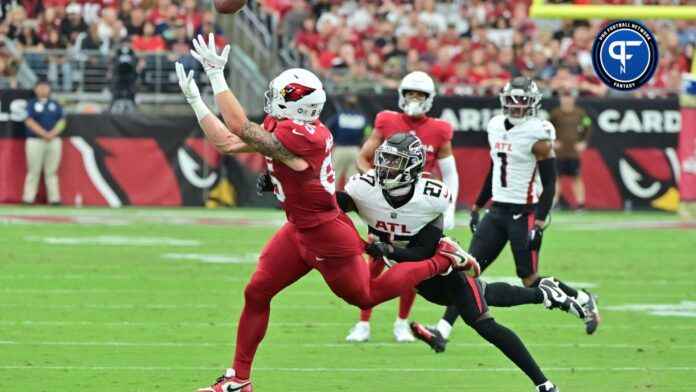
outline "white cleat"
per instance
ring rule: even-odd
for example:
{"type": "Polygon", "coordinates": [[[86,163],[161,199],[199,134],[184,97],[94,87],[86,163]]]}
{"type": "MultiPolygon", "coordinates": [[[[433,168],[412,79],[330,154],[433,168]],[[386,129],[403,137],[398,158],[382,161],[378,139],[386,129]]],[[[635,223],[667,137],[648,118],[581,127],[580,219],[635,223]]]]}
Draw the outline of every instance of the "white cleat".
{"type": "Polygon", "coordinates": [[[415,341],[414,337],[411,333],[408,324],[406,320],[397,319],[394,324],[393,331],[394,336],[397,342],[409,343],[415,341]]]}
{"type": "Polygon", "coordinates": [[[349,342],[364,342],[370,339],[370,326],[369,322],[359,322],[350,330],[348,336],[344,339],[349,342]]]}
{"type": "Polygon", "coordinates": [[[567,295],[562,291],[552,276],[541,280],[538,287],[542,291],[544,298],[544,306],[548,309],[558,308],[579,318],[585,318],[585,312],[583,308],[576,299],[567,295]]]}

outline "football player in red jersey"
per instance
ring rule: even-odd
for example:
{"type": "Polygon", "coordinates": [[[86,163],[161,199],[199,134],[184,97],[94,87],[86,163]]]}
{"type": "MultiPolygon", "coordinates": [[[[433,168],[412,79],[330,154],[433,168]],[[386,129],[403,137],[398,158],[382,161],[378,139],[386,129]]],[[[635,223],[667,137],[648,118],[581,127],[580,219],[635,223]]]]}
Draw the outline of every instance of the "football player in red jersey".
{"type": "MultiPolygon", "coordinates": [[[[443,182],[452,192],[453,202],[444,217],[444,230],[451,230],[454,226],[454,216],[459,184],[459,179],[452,150],[453,127],[447,122],[427,115],[436,94],[433,80],[424,72],[416,71],[408,74],[402,80],[398,89],[399,97],[398,105],[402,112],[397,112],[386,110],[377,114],[373,132],[360,151],[357,164],[360,172],[364,173],[371,169],[375,152],[384,140],[397,133],[410,133],[416,135],[426,147],[426,161],[424,172],[433,174],[436,161],[443,182]]],[[[409,289],[400,296],[399,312],[392,331],[398,342],[410,342],[414,339],[409,330],[407,319],[415,299],[415,292],[409,289]]],[[[361,311],[360,320],[351,330],[345,340],[356,342],[368,340],[370,335],[370,327],[371,309],[361,311]]],[[[384,267],[383,263],[372,263],[371,273],[373,277],[379,276],[384,267]]]]}
{"type": "Polygon", "coordinates": [[[426,261],[402,263],[372,281],[364,256],[365,245],[349,218],[339,209],[335,195],[331,155],[333,140],[329,131],[318,119],[326,98],[321,82],[315,75],[304,69],[288,69],[270,82],[264,110],[268,115],[263,125],[250,122],[242,107],[230,90],[223,75],[223,70],[228,58],[229,45],[218,55],[215,49],[214,37],[211,33],[207,44],[200,34],[193,42],[195,50],[191,53],[202,65],[209,79],[225,124],[212,115],[202,100],[191,71],[187,75],[181,63],[176,64],[179,83],[207,138],[223,153],[258,152],[267,157],[267,164],[273,189],[286,212],[288,221],[270,240],[260,255],[258,266],[245,290],[245,303],[238,325],[234,365],[210,387],[202,388],[198,392],[252,392],[250,375],[253,358],[268,326],[271,298],[315,268],[336,295],[352,305],[367,308],[397,296],[407,287],[411,287],[436,274],[456,269],[475,270],[476,262],[457,245],[447,241],[440,243],[440,253],[426,261]]]}

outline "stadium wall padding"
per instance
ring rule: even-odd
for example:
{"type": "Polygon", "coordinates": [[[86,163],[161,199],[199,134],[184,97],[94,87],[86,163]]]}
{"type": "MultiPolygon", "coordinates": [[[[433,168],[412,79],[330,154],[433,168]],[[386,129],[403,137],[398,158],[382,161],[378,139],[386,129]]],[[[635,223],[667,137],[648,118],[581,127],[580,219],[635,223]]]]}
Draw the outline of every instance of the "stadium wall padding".
{"type": "MultiPolygon", "coordinates": [[[[66,204],[109,205],[195,206],[204,204],[211,190],[221,185],[224,178],[232,187],[234,196],[231,204],[243,206],[275,206],[272,197],[259,198],[255,193],[256,174],[264,168],[264,161],[257,153],[223,157],[204,139],[193,115],[167,116],[137,114],[105,115],[69,115],[66,130],[63,135],[63,157],[59,171],[62,201],[66,204]]],[[[578,100],[593,120],[593,135],[589,148],[582,157],[582,174],[587,190],[587,207],[603,209],[642,208],[676,209],[679,198],[678,190],[679,166],[676,150],[681,120],[677,100],[591,99],[578,100]]],[[[460,178],[459,206],[469,205],[475,200],[489,164],[485,126],[490,118],[499,112],[498,98],[438,97],[430,113],[451,122],[456,130],[453,142],[460,178]]],[[[26,167],[22,124],[10,120],[22,120],[26,113],[26,99],[32,94],[28,91],[7,90],[0,92],[0,203],[20,203],[26,167]]],[[[359,100],[369,119],[382,109],[396,109],[397,96],[391,95],[360,95],[359,100]]],[[[335,96],[327,104],[322,118],[326,118],[336,111],[342,97],[335,96]]],[[[542,104],[544,115],[558,104],[553,100],[544,100],[542,104]]],[[[38,201],[46,200],[42,189],[38,201]]],[[[569,180],[564,178],[561,183],[569,187],[569,180]]]]}

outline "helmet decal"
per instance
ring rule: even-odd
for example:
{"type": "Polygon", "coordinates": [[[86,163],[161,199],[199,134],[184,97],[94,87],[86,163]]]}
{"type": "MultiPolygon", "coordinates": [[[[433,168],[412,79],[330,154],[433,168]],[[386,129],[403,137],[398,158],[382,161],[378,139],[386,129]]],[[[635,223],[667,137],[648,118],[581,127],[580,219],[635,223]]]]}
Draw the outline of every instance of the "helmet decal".
{"type": "Polygon", "coordinates": [[[291,83],[286,86],[280,90],[280,95],[284,98],[285,102],[295,102],[313,93],[316,89],[304,86],[300,84],[295,83],[291,83]]]}

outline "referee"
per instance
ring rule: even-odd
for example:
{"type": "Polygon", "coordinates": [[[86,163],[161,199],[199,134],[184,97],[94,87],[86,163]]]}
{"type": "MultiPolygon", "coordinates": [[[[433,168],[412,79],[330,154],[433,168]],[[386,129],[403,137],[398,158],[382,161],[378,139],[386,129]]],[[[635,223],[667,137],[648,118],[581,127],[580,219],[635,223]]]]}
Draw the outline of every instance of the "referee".
{"type": "Polygon", "coordinates": [[[28,118],[24,121],[27,140],[25,146],[27,164],[27,172],[22,200],[24,204],[33,204],[38,188],[39,179],[43,170],[48,197],[48,202],[52,205],[61,205],[57,171],[60,163],[62,152],[62,144],[59,135],[65,128],[65,122],[63,110],[60,104],[51,98],[51,87],[48,81],[40,80],[34,87],[35,98],[30,99],[27,103],[28,118]]]}

